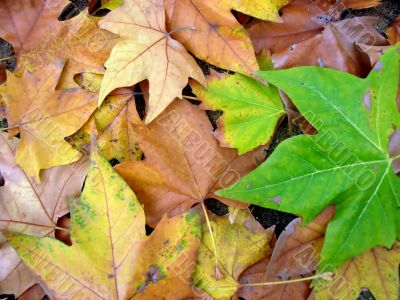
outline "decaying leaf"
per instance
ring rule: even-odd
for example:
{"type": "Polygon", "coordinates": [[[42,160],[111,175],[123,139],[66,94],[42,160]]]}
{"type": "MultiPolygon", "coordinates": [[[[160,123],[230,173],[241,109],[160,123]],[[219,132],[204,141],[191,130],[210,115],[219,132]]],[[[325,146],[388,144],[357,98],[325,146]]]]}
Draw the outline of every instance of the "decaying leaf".
{"type": "MultiPolygon", "coordinates": [[[[148,79],[150,96],[146,119],[146,123],[150,123],[155,118],[177,97],[182,97],[182,89],[187,85],[188,77],[195,79],[204,85],[206,84],[203,73],[194,60],[180,43],[172,39],[170,35],[165,28],[165,15],[162,0],[125,0],[124,5],[112,11],[100,23],[100,27],[119,35],[120,39],[113,49],[110,57],[105,64],[106,70],[100,92],[99,105],[112,90],[121,87],[129,87],[141,81],[148,79]]],[[[182,28],[181,30],[192,30],[182,28]]]]}
{"type": "Polygon", "coordinates": [[[220,142],[222,146],[230,147],[238,149],[239,154],[245,153],[261,145],[268,143],[275,131],[278,122],[285,113],[285,109],[278,93],[278,89],[272,86],[266,86],[255,80],[240,74],[228,75],[216,74],[208,78],[208,84],[206,89],[195,83],[191,84],[193,91],[199,99],[203,101],[202,105],[205,109],[216,110],[223,110],[223,115],[217,120],[218,126],[215,135],[220,142]]]}
{"type": "Polygon", "coordinates": [[[333,203],[336,211],[334,219],[329,223],[322,253],[321,269],[337,267],[349,259],[377,246],[391,247],[400,234],[398,225],[400,200],[400,179],[394,171],[392,163],[400,161],[398,148],[392,146],[391,139],[397,137],[400,126],[400,118],[396,103],[399,74],[399,50],[395,47],[385,53],[366,80],[336,70],[307,67],[271,72],[260,72],[261,76],[287,93],[299,110],[319,132],[313,136],[298,136],[284,141],[264,164],[258,169],[242,179],[234,187],[218,192],[222,196],[277,209],[304,217],[305,223],[309,222],[327,206],[333,203]],[[381,215],[385,215],[385,222],[382,223],[381,215]]]}
{"type": "Polygon", "coordinates": [[[116,41],[116,36],[106,31],[99,29],[97,25],[98,19],[83,13],[72,19],[64,22],[59,21],[58,17],[62,10],[69,2],[68,0],[23,0],[17,1],[5,0],[0,2],[0,37],[12,44],[17,56],[19,74],[25,69],[33,71],[43,68],[57,60],[63,60],[74,59],[74,64],[67,67],[72,67],[76,70],[81,72],[85,70],[96,71],[103,71],[103,65],[116,41]]]}
{"type": "MultiPolygon", "coordinates": [[[[115,159],[119,162],[123,162],[133,160],[140,160],[142,156],[142,152],[139,148],[133,128],[133,124],[141,124],[142,122],[138,114],[136,109],[134,96],[132,90],[126,88],[122,88],[116,90],[107,97],[100,108],[95,112],[81,129],[72,136],[67,139],[75,148],[89,154],[91,135],[95,135],[104,156],[109,160],[115,159]]],[[[90,73],[84,73],[75,75],[75,79],[81,87],[90,92],[99,92],[103,75],[90,73]]]]}
{"type": "Polygon", "coordinates": [[[252,76],[258,69],[253,47],[245,29],[240,24],[231,13],[232,9],[266,20],[279,21],[279,9],[289,2],[287,0],[267,1],[257,0],[253,1],[243,0],[228,1],[224,0],[220,1],[213,0],[209,1],[195,0],[164,0],[166,11],[168,25],[173,37],[179,41],[191,52],[199,58],[219,67],[252,76]],[[184,30],[180,29],[188,26],[192,26],[193,30],[184,30]]]}
{"type": "MultiPolygon", "coordinates": [[[[212,127],[205,112],[183,100],[177,100],[149,126],[137,125],[133,127],[140,145],[145,157],[144,161],[131,161],[115,166],[117,170],[133,189],[144,206],[146,214],[146,221],[150,224],[155,224],[165,213],[176,215],[186,211],[193,205],[206,199],[215,197],[214,191],[224,187],[228,186],[253,169],[265,159],[265,152],[261,148],[238,158],[236,150],[219,147],[217,140],[212,135],[212,127]]],[[[226,202],[229,199],[220,199],[226,202]]]]}
{"type": "MultiPolygon", "coordinates": [[[[266,49],[270,50],[275,68],[289,68],[299,66],[314,65],[339,69],[356,75],[363,76],[367,75],[371,67],[367,54],[357,45],[376,46],[388,45],[385,38],[378,33],[374,27],[379,19],[372,17],[358,17],[342,20],[335,17],[334,13],[343,9],[342,5],[334,6],[332,1],[326,1],[294,0],[282,10],[282,23],[256,21],[249,25],[248,31],[257,52],[266,49]]],[[[362,1],[365,6],[376,4],[368,1],[362,1]]]]}
{"type": "Polygon", "coordinates": [[[8,71],[6,89],[2,94],[6,101],[6,113],[8,124],[11,128],[18,128],[21,134],[21,139],[16,152],[16,161],[24,170],[28,176],[34,176],[36,180],[40,181],[39,173],[41,169],[47,169],[55,166],[68,164],[76,161],[81,157],[80,153],[72,148],[64,139],[78,130],[90,116],[96,107],[97,94],[89,93],[79,88],[64,90],[55,89],[64,66],[61,62],[57,62],[33,73],[25,72],[21,79],[8,71]]]}
{"type": "Polygon", "coordinates": [[[233,225],[227,216],[213,216],[210,221],[211,231],[204,224],[202,242],[200,247],[193,279],[194,285],[211,295],[212,299],[218,300],[229,299],[237,291],[238,285],[237,281],[242,272],[249,266],[271,253],[270,241],[273,235],[273,228],[266,230],[254,219],[249,210],[240,210],[236,216],[233,225]],[[210,231],[212,232],[217,252],[217,259],[215,258],[213,250],[213,244],[210,231]]]}
{"type": "Polygon", "coordinates": [[[146,292],[150,286],[152,295],[174,295],[179,298],[192,297],[194,292],[190,289],[181,289],[181,286],[187,285],[193,268],[179,268],[179,264],[187,257],[193,259],[198,248],[201,234],[200,214],[193,211],[171,219],[163,218],[156,230],[150,237],[146,236],[144,225],[144,212],[133,192],[98,152],[93,150],[91,163],[84,190],[80,198],[71,202],[71,232],[72,246],[68,246],[57,240],[50,238],[38,238],[22,234],[6,233],[8,242],[14,247],[27,265],[38,273],[59,298],[73,297],[77,299],[89,298],[110,299],[147,299],[146,292]],[[165,284],[159,284],[164,289],[155,289],[157,284],[170,280],[180,284],[169,285],[169,290],[165,290],[165,284]]]}

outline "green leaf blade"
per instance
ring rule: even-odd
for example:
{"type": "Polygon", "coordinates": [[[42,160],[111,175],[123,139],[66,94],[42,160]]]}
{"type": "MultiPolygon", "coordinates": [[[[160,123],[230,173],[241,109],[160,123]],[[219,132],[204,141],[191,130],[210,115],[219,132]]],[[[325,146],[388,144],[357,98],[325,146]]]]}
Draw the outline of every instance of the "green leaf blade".
{"type": "Polygon", "coordinates": [[[236,73],[235,75],[227,76],[220,78],[216,77],[209,80],[207,90],[198,84],[191,85],[196,96],[201,99],[207,108],[213,110],[222,110],[223,114],[218,121],[219,126],[216,135],[222,144],[233,148],[237,148],[240,154],[245,153],[269,141],[273,135],[278,122],[285,113],[284,107],[282,103],[277,89],[271,86],[265,86],[253,79],[236,73]]]}

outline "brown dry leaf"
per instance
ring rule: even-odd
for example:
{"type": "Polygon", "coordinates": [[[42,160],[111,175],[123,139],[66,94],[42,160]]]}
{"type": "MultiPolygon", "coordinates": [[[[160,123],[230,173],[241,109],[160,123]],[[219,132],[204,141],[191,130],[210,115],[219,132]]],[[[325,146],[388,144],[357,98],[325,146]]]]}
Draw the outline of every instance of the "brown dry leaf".
{"type": "Polygon", "coordinates": [[[249,33],[257,52],[267,48],[272,52],[273,63],[277,69],[308,65],[316,65],[335,68],[361,76],[365,76],[372,68],[367,54],[363,51],[356,44],[368,46],[382,46],[387,44],[386,40],[373,28],[378,19],[371,17],[360,17],[337,21],[333,16],[336,8],[327,1],[320,2],[320,6],[309,0],[296,0],[283,9],[283,23],[276,23],[256,21],[249,26],[249,33]]]}
{"type": "Polygon", "coordinates": [[[41,169],[47,169],[55,166],[68,164],[77,161],[82,155],[70,146],[64,139],[78,130],[90,116],[96,107],[97,94],[89,93],[79,88],[64,90],[55,90],[64,65],[59,62],[48,66],[34,73],[25,72],[23,77],[19,78],[8,71],[6,89],[2,94],[6,102],[6,112],[8,124],[11,128],[19,128],[21,139],[16,152],[16,161],[24,170],[28,176],[34,176],[36,180],[40,181],[39,173],[41,169]]]}
{"type": "MultiPolygon", "coordinates": [[[[246,31],[235,18],[231,12],[232,7],[236,9],[243,5],[242,1],[218,1],[212,0],[208,1],[198,0],[164,0],[167,18],[168,29],[172,32],[172,37],[179,41],[191,52],[197,57],[219,67],[252,76],[259,69],[254,52],[253,47],[246,31]],[[190,25],[192,29],[187,28],[190,25]]],[[[288,1],[278,1],[281,8],[288,1]]],[[[276,19],[276,14],[270,17],[276,19]]]]}
{"type": "Polygon", "coordinates": [[[109,54],[116,40],[116,36],[97,27],[98,18],[92,17],[86,13],[82,13],[75,18],[62,22],[57,19],[62,10],[69,2],[68,0],[5,0],[0,2],[0,37],[12,44],[18,59],[18,72],[22,73],[23,69],[34,71],[58,60],[67,60],[73,58],[75,63],[74,69],[83,71],[90,67],[92,71],[104,71],[103,65],[109,54]]]}
{"type": "MultiPolygon", "coordinates": [[[[142,156],[142,152],[139,147],[133,128],[133,124],[141,124],[142,122],[137,112],[136,108],[134,95],[132,90],[126,88],[122,88],[114,91],[107,97],[100,108],[95,112],[81,129],[72,136],[67,138],[67,141],[77,149],[89,154],[91,135],[95,135],[104,156],[109,160],[115,159],[119,162],[123,162],[133,160],[140,160],[142,156]]],[[[75,79],[79,86],[90,92],[99,92],[103,75],[90,73],[75,74],[75,79]]]]}
{"type": "Polygon", "coordinates": [[[238,157],[236,150],[219,147],[217,140],[212,136],[212,127],[205,112],[183,100],[177,100],[149,126],[139,125],[134,126],[139,144],[145,155],[144,161],[133,161],[117,165],[116,169],[133,189],[144,206],[148,223],[153,224],[157,222],[165,212],[174,215],[187,211],[193,204],[203,201],[207,198],[217,198],[226,202],[228,200],[219,198],[213,192],[219,189],[228,186],[253,169],[265,159],[265,151],[261,148],[238,157]]]}
{"type": "Polygon", "coordinates": [[[386,32],[387,38],[388,36],[388,41],[393,45],[400,41],[400,15],[394,22],[392,27],[389,28],[386,32]]]}
{"type": "Polygon", "coordinates": [[[204,75],[194,59],[179,42],[172,39],[165,27],[165,14],[162,0],[125,0],[124,5],[112,11],[100,23],[100,27],[119,35],[121,38],[113,49],[110,57],[105,64],[106,70],[100,92],[99,106],[110,92],[120,87],[129,87],[148,78],[150,98],[145,121],[149,123],[156,117],[177,97],[182,98],[182,90],[187,84],[189,76],[206,86],[204,75]]]}
{"type": "MultiPolygon", "coordinates": [[[[79,195],[86,173],[88,162],[86,158],[76,163],[66,166],[57,167],[44,171],[42,175],[42,183],[38,185],[24,174],[23,170],[17,166],[14,156],[19,140],[15,138],[9,141],[5,133],[0,133],[0,173],[4,184],[0,186],[0,230],[7,230],[40,236],[53,235],[57,219],[69,211],[67,201],[79,195]]],[[[0,293],[12,293],[18,296],[39,280],[32,274],[22,262],[14,250],[4,242],[3,237],[0,235],[0,279],[0,293]]]]}
{"type": "MultiPolygon", "coordinates": [[[[255,283],[293,279],[302,276],[310,276],[315,271],[319,258],[319,253],[323,244],[325,230],[328,222],[333,215],[333,207],[329,207],[314,220],[305,227],[300,226],[301,219],[296,219],[291,222],[281,234],[276,243],[272,254],[270,258],[262,260],[245,271],[240,280],[241,283],[255,283]]],[[[311,291],[309,286],[310,282],[295,283],[260,287],[244,287],[239,290],[238,296],[247,299],[251,299],[255,300],[260,299],[307,299],[311,291]]]]}

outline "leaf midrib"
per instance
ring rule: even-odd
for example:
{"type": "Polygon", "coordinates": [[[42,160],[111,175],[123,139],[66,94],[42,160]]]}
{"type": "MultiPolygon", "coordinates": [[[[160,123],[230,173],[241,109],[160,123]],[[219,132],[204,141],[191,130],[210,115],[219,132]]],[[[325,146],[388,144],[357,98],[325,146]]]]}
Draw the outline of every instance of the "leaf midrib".
{"type": "Polygon", "coordinates": [[[319,170],[315,172],[304,174],[298,177],[296,177],[274,184],[264,186],[256,188],[243,190],[244,191],[231,191],[230,194],[234,194],[247,193],[250,191],[252,191],[269,188],[289,183],[290,182],[296,181],[310,176],[314,176],[315,175],[346,168],[351,167],[355,167],[363,165],[376,164],[381,164],[385,163],[386,165],[387,163],[390,168],[391,162],[386,159],[382,159],[384,160],[379,160],[366,162],[356,163],[347,165],[337,166],[327,169],[319,170]]]}

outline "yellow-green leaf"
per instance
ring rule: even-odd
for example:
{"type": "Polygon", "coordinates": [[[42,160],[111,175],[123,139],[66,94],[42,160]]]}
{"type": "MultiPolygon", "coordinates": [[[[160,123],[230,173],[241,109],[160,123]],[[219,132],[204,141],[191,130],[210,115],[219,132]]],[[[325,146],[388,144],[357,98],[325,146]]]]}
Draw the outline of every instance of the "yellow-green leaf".
{"type": "MultiPolygon", "coordinates": [[[[133,92],[129,89],[119,89],[114,93],[107,97],[101,106],[91,117],[87,123],[75,134],[68,138],[68,142],[81,151],[85,151],[89,154],[90,137],[92,133],[98,138],[98,142],[104,156],[109,160],[116,159],[120,163],[133,160],[140,160],[142,156],[142,152],[139,147],[133,128],[134,124],[141,124],[142,122],[137,112],[133,92]]],[[[83,73],[75,76],[75,80],[78,85],[90,92],[97,92],[100,90],[101,82],[103,78],[103,74],[87,73],[83,73]]]]}
{"type": "Polygon", "coordinates": [[[175,295],[179,298],[192,297],[194,292],[189,288],[182,288],[189,280],[192,268],[181,268],[180,263],[185,259],[194,260],[201,234],[200,215],[193,211],[171,219],[164,217],[152,235],[147,237],[145,231],[145,218],[143,210],[132,191],[105,159],[95,149],[92,153],[92,161],[86,181],[85,188],[79,200],[71,201],[71,232],[72,246],[68,246],[53,238],[38,238],[26,235],[7,233],[8,242],[14,247],[27,265],[38,273],[51,289],[56,291],[58,299],[150,299],[146,296],[147,290],[156,300],[167,294],[175,295]],[[175,283],[169,290],[156,288],[159,283],[163,288],[169,279],[175,283]]]}
{"type": "Polygon", "coordinates": [[[362,288],[368,288],[372,294],[376,299],[397,300],[399,296],[398,292],[399,280],[398,268],[400,263],[400,251],[399,244],[397,242],[390,251],[384,247],[377,247],[348,261],[335,270],[333,281],[317,281],[313,289],[316,300],[352,300],[357,299],[362,288]]]}
{"type": "Polygon", "coordinates": [[[223,115],[217,120],[218,124],[218,128],[215,135],[222,145],[228,147],[237,148],[240,154],[247,152],[269,141],[273,135],[278,122],[285,113],[284,107],[279,95],[278,88],[271,86],[266,86],[255,80],[240,74],[226,76],[217,74],[208,78],[208,85],[207,89],[195,83],[192,84],[193,92],[203,101],[203,105],[207,109],[223,111],[223,115]]]}
{"type": "Polygon", "coordinates": [[[218,300],[229,299],[236,292],[238,285],[237,281],[241,273],[248,267],[271,253],[270,242],[273,234],[273,230],[264,230],[261,225],[257,222],[248,210],[239,210],[235,217],[232,225],[228,216],[214,217],[210,222],[214,240],[217,251],[217,257],[218,265],[216,262],[211,234],[205,223],[203,231],[202,243],[199,250],[195,272],[193,278],[194,285],[211,295],[213,299],[218,300]]]}

